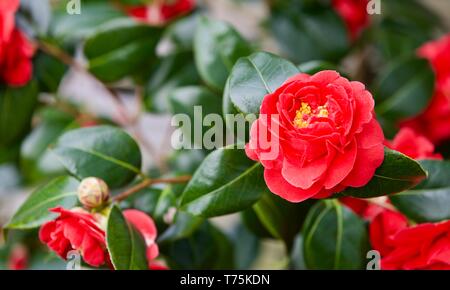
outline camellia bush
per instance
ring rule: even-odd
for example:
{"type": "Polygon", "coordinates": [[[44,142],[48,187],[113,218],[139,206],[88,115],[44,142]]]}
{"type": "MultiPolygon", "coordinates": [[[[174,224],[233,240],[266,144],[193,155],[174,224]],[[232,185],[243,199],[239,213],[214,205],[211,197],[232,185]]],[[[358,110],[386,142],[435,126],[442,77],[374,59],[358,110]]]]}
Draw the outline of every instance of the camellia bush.
{"type": "Polygon", "coordinates": [[[450,162],[445,160],[450,156],[450,36],[446,22],[424,2],[417,0],[272,0],[268,1],[118,0],[49,1],[45,0],[9,0],[0,2],[0,211],[15,209],[10,215],[0,214],[0,269],[63,269],[96,268],[121,270],[200,269],[450,269],[450,162]],[[226,22],[213,11],[218,2],[251,10],[262,8],[265,16],[257,20],[259,33],[244,33],[246,21],[226,22]],[[144,137],[162,138],[159,126],[142,126],[140,119],[154,117],[172,117],[173,134],[166,139],[167,153],[156,153],[144,137]],[[95,109],[64,94],[63,85],[73,75],[84,76],[76,85],[77,90],[87,90],[95,109]],[[268,244],[282,245],[283,257],[267,266],[259,261],[272,253],[268,244]],[[103,114],[97,109],[110,106],[114,114],[103,114]],[[107,104],[97,98],[98,89],[109,100],[107,104]],[[19,202],[13,196],[21,191],[27,194],[19,202]],[[95,83],[94,90],[85,80],[95,83]],[[130,102],[138,107],[130,111],[130,102]]]}

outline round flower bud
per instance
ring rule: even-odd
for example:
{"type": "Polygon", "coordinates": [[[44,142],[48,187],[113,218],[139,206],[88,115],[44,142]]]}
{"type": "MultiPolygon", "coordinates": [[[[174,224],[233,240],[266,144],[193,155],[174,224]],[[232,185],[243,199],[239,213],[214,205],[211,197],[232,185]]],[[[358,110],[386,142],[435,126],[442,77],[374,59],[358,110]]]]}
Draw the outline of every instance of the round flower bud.
{"type": "Polygon", "coordinates": [[[78,193],[78,198],[81,203],[87,208],[95,208],[99,207],[105,203],[109,198],[109,190],[107,184],[102,180],[98,178],[93,177],[89,177],[82,180],[81,184],[79,185],[77,193],[78,193]]]}

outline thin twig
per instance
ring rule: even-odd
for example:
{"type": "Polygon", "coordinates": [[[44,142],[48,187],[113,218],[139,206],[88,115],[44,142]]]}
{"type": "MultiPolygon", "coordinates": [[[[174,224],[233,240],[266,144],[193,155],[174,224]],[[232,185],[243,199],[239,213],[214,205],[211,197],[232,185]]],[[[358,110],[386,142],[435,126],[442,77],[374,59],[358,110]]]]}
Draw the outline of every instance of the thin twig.
{"type": "Polygon", "coordinates": [[[119,202],[124,200],[135,193],[152,185],[161,183],[172,184],[186,183],[187,182],[191,179],[191,176],[180,176],[178,177],[171,178],[151,179],[146,179],[144,180],[140,183],[121,193],[113,198],[114,202],[119,202]]]}
{"type": "Polygon", "coordinates": [[[34,44],[45,53],[54,57],[59,60],[63,63],[88,76],[97,81],[109,94],[117,109],[119,116],[120,120],[118,120],[118,123],[123,123],[127,124],[130,123],[130,119],[124,108],[124,105],[119,95],[111,88],[105,84],[97,78],[91,73],[81,64],[63,50],[58,47],[43,41],[39,41],[34,44]]]}

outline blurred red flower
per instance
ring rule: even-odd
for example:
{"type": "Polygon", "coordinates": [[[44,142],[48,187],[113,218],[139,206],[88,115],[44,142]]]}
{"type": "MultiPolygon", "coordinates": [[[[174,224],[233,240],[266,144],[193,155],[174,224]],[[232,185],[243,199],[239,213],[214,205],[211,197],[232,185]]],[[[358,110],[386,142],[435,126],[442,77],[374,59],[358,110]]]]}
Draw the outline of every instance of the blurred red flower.
{"type": "Polygon", "coordinates": [[[141,21],[143,21],[151,25],[163,25],[168,22],[178,17],[188,13],[195,8],[195,0],[154,0],[153,2],[145,6],[139,6],[131,7],[127,9],[128,14],[141,21]]]}
{"type": "Polygon", "coordinates": [[[32,77],[32,64],[31,59],[35,50],[33,46],[23,33],[15,27],[14,18],[16,12],[19,6],[19,0],[12,0],[10,1],[1,1],[0,4],[0,82],[3,82],[11,86],[21,86],[26,84],[32,77]]]}
{"type": "Polygon", "coordinates": [[[392,141],[386,140],[385,145],[390,148],[400,152],[412,158],[417,160],[424,159],[443,159],[441,155],[437,153],[434,153],[435,147],[426,137],[416,133],[410,128],[405,127],[400,130],[392,141]]]}
{"type": "Polygon", "coordinates": [[[346,25],[351,39],[354,40],[359,36],[363,29],[367,27],[370,23],[370,18],[367,12],[367,6],[370,0],[332,0],[332,6],[341,17],[344,21],[346,25]]]}
{"type": "Polygon", "coordinates": [[[384,159],[383,132],[373,113],[374,99],[362,83],[349,81],[334,71],[322,71],[312,76],[305,74],[299,74],[291,78],[273,93],[266,96],[262,102],[259,119],[252,124],[250,141],[246,147],[247,156],[256,161],[260,161],[265,169],[264,176],[269,189],[274,193],[291,202],[300,202],[309,198],[325,198],[348,187],[361,187],[368,183],[384,159]]]}
{"type": "Polygon", "coordinates": [[[435,92],[431,102],[423,113],[413,118],[403,121],[401,127],[409,127],[430,139],[433,143],[437,144],[443,141],[450,139],[450,33],[440,39],[424,44],[418,51],[419,56],[428,59],[434,70],[436,77],[436,81],[435,92]]]}
{"type": "Polygon", "coordinates": [[[8,268],[11,270],[23,270],[27,268],[28,264],[28,260],[29,256],[27,248],[24,245],[18,244],[12,248],[9,258],[8,264],[8,268]]]}

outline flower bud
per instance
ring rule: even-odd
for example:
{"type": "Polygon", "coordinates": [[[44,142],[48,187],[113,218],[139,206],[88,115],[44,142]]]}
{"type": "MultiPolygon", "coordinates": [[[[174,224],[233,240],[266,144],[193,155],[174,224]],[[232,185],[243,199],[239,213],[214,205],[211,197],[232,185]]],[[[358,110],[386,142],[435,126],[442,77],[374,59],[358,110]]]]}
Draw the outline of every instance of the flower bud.
{"type": "Polygon", "coordinates": [[[109,190],[107,184],[102,180],[98,178],[93,177],[89,177],[82,180],[82,181],[78,188],[78,199],[85,207],[90,209],[99,207],[109,200],[109,190]]]}

